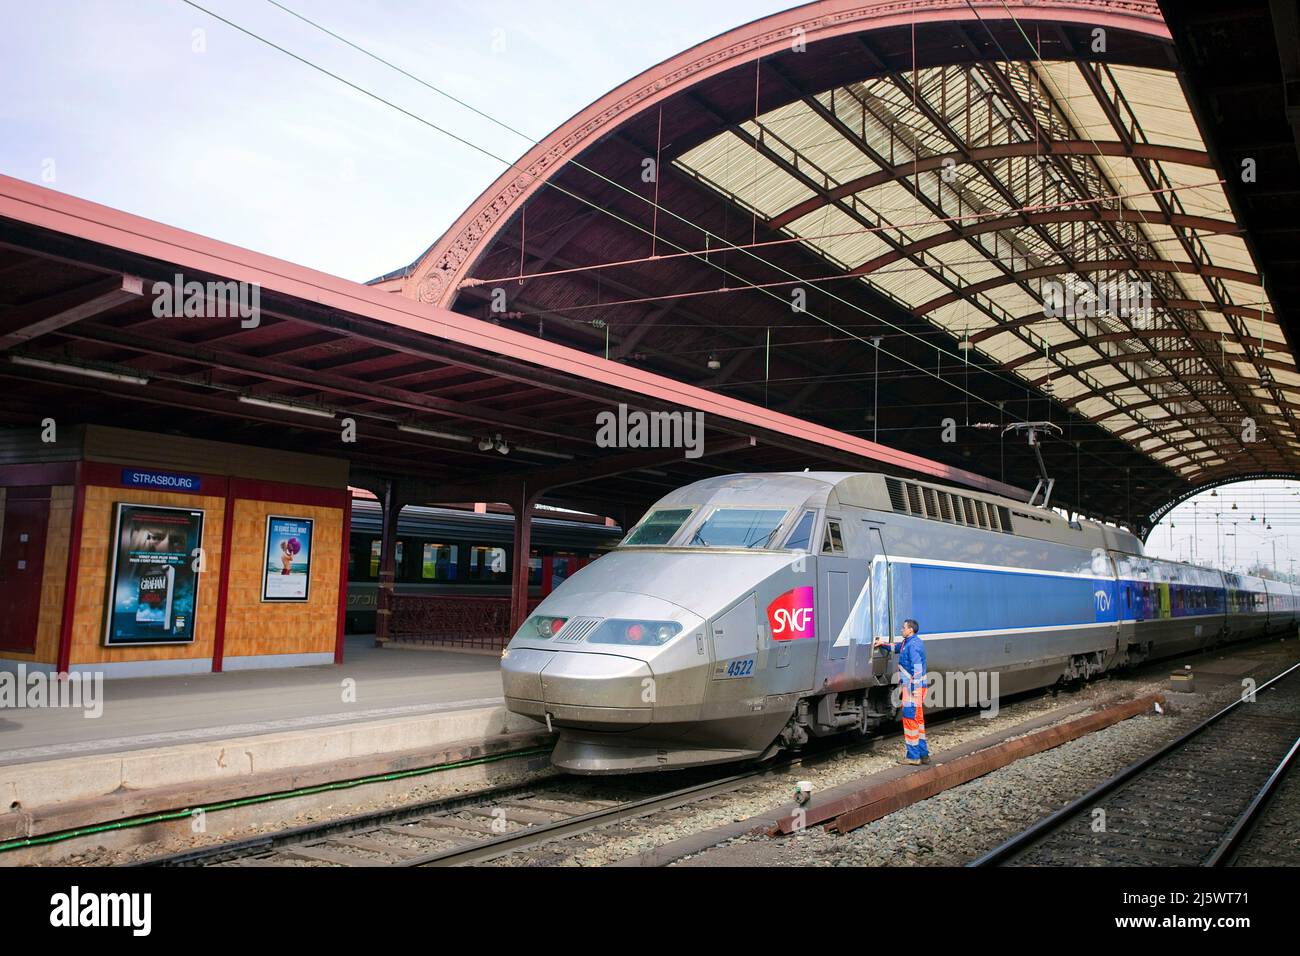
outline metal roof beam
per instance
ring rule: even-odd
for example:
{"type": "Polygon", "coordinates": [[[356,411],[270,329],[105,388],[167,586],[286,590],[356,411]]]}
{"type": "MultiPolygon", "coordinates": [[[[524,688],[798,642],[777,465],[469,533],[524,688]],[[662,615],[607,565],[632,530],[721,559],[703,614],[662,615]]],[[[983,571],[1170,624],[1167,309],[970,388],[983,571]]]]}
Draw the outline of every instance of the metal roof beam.
{"type": "Polygon", "coordinates": [[[82,287],[19,306],[0,313],[0,352],[61,329],[143,297],[143,279],[134,276],[122,275],[115,278],[97,281],[82,287]]]}

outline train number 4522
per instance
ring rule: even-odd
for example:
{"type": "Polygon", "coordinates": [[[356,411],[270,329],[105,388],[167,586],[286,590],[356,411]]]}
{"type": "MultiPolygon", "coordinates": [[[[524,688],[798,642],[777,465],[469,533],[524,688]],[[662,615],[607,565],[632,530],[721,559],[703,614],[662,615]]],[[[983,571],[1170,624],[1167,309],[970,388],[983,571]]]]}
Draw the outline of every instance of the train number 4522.
{"type": "Polygon", "coordinates": [[[755,662],[753,658],[730,661],[726,668],[725,677],[730,678],[748,677],[752,676],[755,662]]]}

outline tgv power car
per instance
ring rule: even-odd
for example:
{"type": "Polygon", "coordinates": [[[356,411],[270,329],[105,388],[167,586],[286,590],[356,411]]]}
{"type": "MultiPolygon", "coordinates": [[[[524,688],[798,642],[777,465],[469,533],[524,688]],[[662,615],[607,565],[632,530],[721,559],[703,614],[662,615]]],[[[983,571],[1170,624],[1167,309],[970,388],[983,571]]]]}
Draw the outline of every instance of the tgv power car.
{"type": "Polygon", "coordinates": [[[697,482],[663,497],[615,549],[565,581],[515,633],[503,656],[503,683],[508,709],[546,722],[560,733],[552,762],[575,773],[622,773],[760,758],[819,736],[871,728],[895,716],[892,661],[871,643],[876,636],[898,638],[903,618],[919,619],[931,673],[996,674],[1001,696],[1095,675],[1125,664],[1294,627],[1300,587],[1145,557],[1140,540],[1124,531],[994,496],[871,473],[735,474],[697,482]]]}

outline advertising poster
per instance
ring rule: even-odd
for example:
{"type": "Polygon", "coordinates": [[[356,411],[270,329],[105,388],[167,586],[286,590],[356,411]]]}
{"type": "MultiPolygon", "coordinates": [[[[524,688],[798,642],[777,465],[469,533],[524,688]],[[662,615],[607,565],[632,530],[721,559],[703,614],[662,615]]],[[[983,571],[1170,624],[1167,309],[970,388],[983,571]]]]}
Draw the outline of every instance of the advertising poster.
{"type": "Polygon", "coordinates": [[[289,601],[304,602],[308,600],[313,526],[313,519],[274,516],[268,516],[267,524],[262,601],[289,601]]]}
{"type": "Polygon", "coordinates": [[[104,642],[107,646],[193,642],[195,635],[199,555],[195,553],[202,545],[203,512],[196,510],[117,503],[114,522],[113,555],[104,642]]]}

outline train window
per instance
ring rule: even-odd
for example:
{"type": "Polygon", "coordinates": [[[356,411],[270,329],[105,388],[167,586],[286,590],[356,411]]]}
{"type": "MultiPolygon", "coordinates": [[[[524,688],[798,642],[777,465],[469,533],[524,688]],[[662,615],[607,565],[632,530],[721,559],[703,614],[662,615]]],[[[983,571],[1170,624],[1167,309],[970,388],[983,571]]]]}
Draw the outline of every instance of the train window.
{"type": "Polygon", "coordinates": [[[784,549],[795,549],[807,551],[811,549],[811,536],[816,512],[809,510],[804,513],[784,543],[784,549]]]}
{"type": "Polygon", "coordinates": [[[573,552],[565,552],[555,551],[552,556],[552,587],[557,586],[578,569],[579,557],[573,552]]]}
{"type": "Polygon", "coordinates": [[[471,546],[470,553],[469,579],[477,581],[496,581],[504,579],[507,575],[509,570],[506,552],[504,548],[487,546],[471,546]]]}
{"type": "Polygon", "coordinates": [[[786,516],[787,511],[775,509],[732,508],[716,508],[693,534],[689,543],[694,546],[715,547],[766,548],[786,516]]]}
{"type": "Polygon", "coordinates": [[[540,585],[543,580],[543,559],[541,553],[534,549],[530,551],[529,563],[528,582],[530,586],[540,585]]]}
{"type": "Polygon", "coordinates": [[[662,509],[652,512],[628,537],[624,543],[630,545],[662,545],[669,541],[692,513],[693,509],[689,508],[680,509],[662,509]]]}
{"type": "MultiPolygon", "coordinates": [[[[379,574],[380,562],[381,540],[377,538],[371,540],[369,577],[377,578],[379,574]]],[[[400,574],[404,555],[403,541],[399,540],[396,542],[395,557],[395,571],[400,574]]]]}
{"type": "Polygon", "coordinates": [[[429,543],[422,544],[421,579],[428,580],[451,581],[456,579],[458,567],[458,546],[429,543]]]}
{"type": "Polygon", "coordinates": [[[844,553],[840,522],[834,519],[827,519],[822,548],[823,553],[838,554],[844,553]]]}

